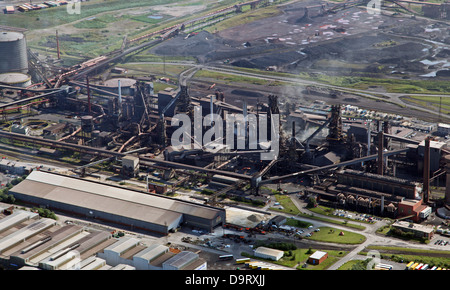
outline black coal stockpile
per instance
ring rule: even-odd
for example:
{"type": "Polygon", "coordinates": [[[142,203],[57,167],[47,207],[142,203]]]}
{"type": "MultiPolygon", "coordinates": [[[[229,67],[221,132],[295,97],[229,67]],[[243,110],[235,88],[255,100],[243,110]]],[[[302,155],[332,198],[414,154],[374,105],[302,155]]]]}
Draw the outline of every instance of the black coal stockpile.
{"type": "Polygon", "coordinates": [[[437,72],[436,71],[436,76],[439,77],[450,77],[450,70],[441,70],[437,72]]]}
{"type": "Polygon", "coordinates": [[[219,49],[225,49],[226,47],[224,40],[206,31],[202,31],[195,35],[190,37],[186,39],[184,35],[179,35],[171,39],[156,47],[153,51],[157,54],[164,55],[172,55],[191,56],[195,57],[205,55],[210,52],[219,49]]]}

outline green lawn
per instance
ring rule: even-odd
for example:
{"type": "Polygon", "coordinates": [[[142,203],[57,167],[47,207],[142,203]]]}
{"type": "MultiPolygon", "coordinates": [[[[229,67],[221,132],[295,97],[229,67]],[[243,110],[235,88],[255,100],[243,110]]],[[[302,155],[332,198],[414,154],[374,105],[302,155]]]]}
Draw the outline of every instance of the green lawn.
{"type": "Polygon", "coordinates": [[[311,223],[294,219],[290,218],[291,219],[287,219],[285,223],[287,225],[299,228],[306,228],[311,225],[312,225],[311,223]]]}
{"type": "Polygon", "coordinates": [[[328,257],[321,264],[317,265],[315,265],[307,264],[307,267],[305,268],[302,267],[303,264],[299,265],[296,269],[309,270],[325,270],[335,263],[341,258],[345,256],[349,252],[343,251],[324,250],[328,253],[328,257]]]}
{"type": "Polygon", "coordinates": [[[279,260],[280,264],[290,267],[293,267],[297,265],[296,269],[303,270],[324,270],[326,269],[335,263],[341,258],[345,256],[348,252],[344,251],[324,250],[320,250],[328,253],[328,258],[318,265],[314,265],[307,263],[308,258],[317,250],[312,250],[312,253],[307,249],[298,249],[294,251],[292,251],[295,256],[295,265],[292,261],[292,256],[286,256],[279,260]],[[305,263],[307,264],[306,267],[302,267],[305,263]]]}
{"type": "MultiPolygon", "coordinates": [[[[269,262],[287,267],[304,270],[322,270],[326,269],[335,263],[341,258],[349,253],[346,251],[324,250],[320,250],[328,253],[327,259],[318,265],[307,264],[306,268],[302,267],[308,260],[308,258],[317,250],[313,249],[303,249],[305,248],[289,251],[285,251],[284,255],[281,259],[277,261],[267,260],[269,262]]],[[[266,260],[252,256],[253,255],[244,255],[255,259],[262,260],[266,261],[266,260]]]]}
{"type": "Polygon", "coordinates": [[[275,198],[284,209],[280,209],[275,207],[269,208],[272,210],[282,212],[289,214],[296,215],[300,217],[305,217],[317,220],[326,222],[340,225],[359,230],[364,230],[366,227],[359,225],[355,224],[344,221],[335,220],[317,216],[315,216],[312,214],[307,214],[303,213],[297,208],[288,195],[275,194],[275,198]]]}
{"type": "Polygon", "coordinates": [[[69,14],[66,6],[56,7],[47,9],[7,15],[0,17],[0,25],[15,26],[30,29],[37,29],[53,27],[96,15],[100,13],[115,11],[123,9],[135,8],[139,7],[173,3],[178,1],[174,0],[152,0],[148,1],[138,0],[130,0],[126,1],[114,0],[92,0],[88,2],[82,2],[80,6],[80,14],[73,13],[69,14]]]}
{"type": "Polygon", "coordinates": [[[360,234],[354,233],[349,231],[341,230],[329,227],[320,227],[320,232],[314,232],[311,237],[305,238],[308,239],[317,241],[326,242],[344,244],[359,244],[363,243],[366,239],[366,237],[360,234]],[[345,235],[339,235],[341,231],[345,235]]]}
{"type": "MultiPolygon", "coordinates": [[[[376,250],[380,252],[380,258],[391,260],[399,263],[402,259],[405,264],[411,261],[427,264],[434,266],[446,268],[450,268],[450,251],[432,250],[425,250],[408,248],[394,247],[370,246],[365,249],[368,250],[376,250]]],[[[358,254],[365,255],[366,253],[365,251],[358,254]]]]}
{"type": "Polygon", "coordinates": [[[340,270],[351,270],[354,265],[360,263],[360,261],[358,260],[351,260],[347,262],[337,269],[340,270]]]}
{"type": "Polygon", "coordinates": [[[243,84],[247,83],[257,85],[267,85],[274,84],[281,85],[283,82],[275,82],[268,80],[260,79],[253,77],[240,76],[236,75],[218,72],[205,70],[201,70],[195,73],[195,78],[207,78],[219,82],[226,84],[240,83],[243,84]]]}
{"type": "Polygon", "coordinates": [[[261,19],[272,17],[276,16],[282,13],[278,8],[274,7],[265,7],[267,8],[262,8],[255,10],[249,10],[239,15],[238,15],[214,25],[206,29],[207,31],[212,32],[216,32],[248,23],[261,19]]]}
{"type": "Polygon", "coordinates": [[[291,200],[289,196],[288,195],[284,195],[276,194],[275,197],[276,199],[280,204],[283,208],[281,210],[277,208],[271,208],[271,210],[274,210],[284,212],[289,214],[298,215],[302,213],[299,210],[291,200]]]}

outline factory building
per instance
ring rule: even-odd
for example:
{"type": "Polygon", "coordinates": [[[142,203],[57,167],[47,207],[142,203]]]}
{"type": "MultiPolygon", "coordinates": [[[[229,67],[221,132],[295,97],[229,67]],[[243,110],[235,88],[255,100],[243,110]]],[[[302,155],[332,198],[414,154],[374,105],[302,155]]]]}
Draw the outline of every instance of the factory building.
{"type": "Polygon", "coordinates": [[[9,193],[22,202],[73,214],[81,217],[97,219],[104,222],[111,223],[129,229],[138,229],[165,234],[183,225],[195,227],[210,231],[225,221],[225,210],[222,209],[153,194],[147,194],[142,192],[66,176],[48,172],[33,171],[26,179],[11,189],[9,193]]]}
{"type": "Polygon", "coordinates": [[[394,218],[415,215],[419,220],[419,215],[426,219],[425,212],[420,214],[424,209],[420,198],[422,193],[422,186],[418,183],[412,182],[399,178],[388,176],[362,172],[349,169],[347,169],[336,172],[336,182],[328,181],[306,190],[307,194],[316,195],[322,203],[328,204],[362,212],[377,214],[394,218]],[[401,203],[402,211],[398,211],[401,203]]]}
{"type": "Polygon", "coordinates": [[[105,260],[107,264],[112,266],[121,265],[128,265],[133,267],[138,270],[197,270],[206,269],[207,263],[204,259],[200,258],[198,254],[188,251],[172,251],[169,247],[158,244],[153,244],[149,246],[146,246],[140,243],[138,239],[130,237],[123,237],[99,253],[98,252],[98,257],[105,260]]]}
{"type": "MultiPolygon", "coordinates": [[[[430,144],[429,145],[430,147],[429,151],[430,157],[429,155],[430,161],[429,168],[431,172],[433,172],[437,171],[440,167],[440,162],[443,150],[446,149],[447,145],[445,142],[441,142],[430,140],[430,144]]],[[[417,150],[419,157],[418,161],[420,170],[421,169],[423,169],[423,164],[425,148],[425,140],[423,140],[418,146],[417,150]]]]}
{"type": "Polygon", "coordinates": [[[31,131],[29,127],[27,126],[17,124],[13,124],[12,126],[11,124],[11,132],[16,133],[22,134],[25,135],[30,135],[30,131],[31,131]]]}
{"type": "Polygon", "coordinates": [[[129,155],[122,158],[122,173],[123,175],[132,177],[136,176],[139,172],[139,157],[130,155],[129,155]]]}
{"type": "Polygon", "coordinates": [[[170,251],[169,247],[162,245],[154,244],[141,251],[133,256],[133,261],[134,267],[138,270],[157,270],[161,269],[162,265],[162,261],[165,261],[174,256],[176,256],[174,252],[170,251]]]}
{"type": "Polygon", "coordinates": [[[160,116],[165,108],[166,112],[165,110],[165,116],[173,116],[175,107],[175,103],[173,103],[170,107],[166,107],[174,100],[177,95],[177,91],[174,89],[169,87],[165,89],[158,92],[158,113],[160,116]]]}
{"type": "Polygon", "coordinates": [[[323,251],[315,251],[308,259],[308,263],[312,264],[313,265],[318,265],[321,263],[328,257],[328,253],[323,251]]]}
{"type": "Polygon", "coordinates": [[[408,181],[400,178],[363,172],[349,169],[345,169],[337,172],[337,183],[340,184],[375,191],[391,194],[391,195],[402,196],[406,198],[413,199],[418,198],[421,192],[421,187],[419,183],[408,181]]]}
{"type": "Polygon", "coordinates": [[[423,200],[422,199],[420,200],[405,200],[401,201],[398,205],[398,211],[399,217],[407,217],[413,221],[415,222],[419,222],[425,219],[430,215],[432,210],[431,207],[427,206],[423,204],[423,200]]]}
{"type": "Polygon", "coordinates": [[[162,265],[164,270],[206,270],[207,264],[205,260],[199,258],[198,254],[188,251],[183,251],[166,261],[162,265]]]}
{"type": "Polygon", "coordinates": [[[8,159],[1,159],[0,162],[0,171],[12,174],[21,175],[28,174],[33,170],[33,166],[29,165],[29,164],[8,159]]]}
{"type": "Polygon", "coordinates": [[[438,123],[437,127],[437,131],[436,133],[441,136],[445,136],[450,134],[450,124],[442,123],[438,123]]]}
{"type": "Polygon", "coordinates": [[[131,253],[136,253],[146,248],[140,244],[138,239],[130,237],[125,237],[120,239],[114,243],[104,249],[102,252],[98,253],[98,256],[106,261],[110,265],[115,266],[121,264],[130,264],[131,260],[129,259],[134,255],[131,253]],[[133,249],[133,251],[129,250],[133,249]]]}
{"type": "Polygon", "coordinates": [[[259,257],[264,259],[268,259],[272,260],[277,261],[283,257],[284,253],[284,251],[274,249],[261,246],[254,250],[254,255],[255,257],[259,257]]]}
{"type": "Polygon", "coordinates": [[[53,219],[39,217],[38,213],[22,210],[9,205],[0,203],[0,264],[8,268],[55,270],[79,269],[84,270],[160,270],[195,270],[206,269],[208,263],[197,254],[187,251],[182,251],[159,244],[144,245],[140,240],[130,236],[117,237],[107,230],[99,230],[75,224],[59,224],[53,219]]]}
{"type": "Polygon", "coordinates": [[[434,229],[433,226],[426,226],[412,223],[404,221],[396,221],[396,222],[392,224],[392,227],[400,230],[404,232],[411,232],[417,237],[424,238],[429,240],[433,237],[434,233],[434,229]]]}

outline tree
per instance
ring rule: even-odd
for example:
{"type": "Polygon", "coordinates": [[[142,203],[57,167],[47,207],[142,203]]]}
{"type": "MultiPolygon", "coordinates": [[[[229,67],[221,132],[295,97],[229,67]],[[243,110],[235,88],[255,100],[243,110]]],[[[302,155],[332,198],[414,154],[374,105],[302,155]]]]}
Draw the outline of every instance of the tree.
{"type": "Polygon", "coordinates": [[[368,263],[373,259],[371,258],[361,261],[359,261],[355,264],[352,266],[351,270],[367,270],[367,267],[368,263]]]}
{"type": "Polygon", "coordinates": [[[311,196],[311,197],[308,198],[308,202],[307,207],[310,208],[317,207],[317,202],[315,198],[311,196]]]}

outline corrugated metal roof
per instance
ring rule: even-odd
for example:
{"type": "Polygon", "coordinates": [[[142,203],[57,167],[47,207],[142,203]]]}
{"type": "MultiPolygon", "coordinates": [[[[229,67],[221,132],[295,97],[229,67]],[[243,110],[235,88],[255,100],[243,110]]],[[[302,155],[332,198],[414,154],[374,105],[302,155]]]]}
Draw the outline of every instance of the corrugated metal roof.
{"type": "Polygon", "coordinates": [[[34,218],[38,216],[38,214],[36,213],[24,211],[14,211],[14,213],[0,220],[0,232],[2,232],[11,227],[26,220],[34,218]]]}
{"type": "Polygon", "coordinates": [[[90,209],[94,215],[98,212],[105,212],[112,213],[118,216],[122,216],[133,219],[145,221],[164,226],[168,226],[176,220],[180,219],[181,214],[179,213],[124,199],[120,199],[112,198],[70,188],[51,185],[30,180],[24,180],[12,189],[13,192],[29,195],[61,203],[90,209]]]}
{"type": "Polygon", "coordinates": [[[134,247],[139,244],[139,240],[136,239],[131,237],[123,237],[125,238],[121,238],[120,240],[106,248],[105,249],[104,251],[109,251],[114,252],[120,255],[121,254],[126,251],[133,247],[134,247]]]}
{"type": "Polygon", "coordinates": [[[142,251],[133,256],[135,257],[133,258],[138,258],[150,261],[155,258],[169,250],[169,248],[163,245],[157,244],[153,244],[142,251]]]}
{"type": "MultiPolygon", "coordinates": [[[[33,181],[38,182],[42,185],[35,184],[33,188],[38,187],[51,185],[61,187],[62,191],[70,190],[89,193],[92,197],[84,196],[82,198],[88,198],[92,201],[89,204],[95,205],[95,200],[99,201],[99,197],[106,197],[132,203],[134,208],[138,204],[142,206],[162,209],[168,211],[198,216],[203,218],[212,219],[217,215],[218,209],[178,200],[134,191],[126,189],[84,180],[58,175],[48,173],[40,171],[33,171],[19,186],[27,181],[33,181]]],[[[69,194],[70,198],[76,203],[82,200],[76,200],[78,194],[69,194]]],[[[138,217],[143,213],[141,209],[139,215],[134,214],[128,210],[127,213],[138,217]]],[[[50,188],[42,188],[42,192],[48,192],[50,188]]],[[[101,203],[105,202],[102,198],[101,203]]],[[[118,210],[117,207],[112,210],[118,210]]],[[[169,220],[165,220],[164,222],[169,222],[169,220]]],[[[154,216],[159,215],[157,212],[154,216]]],[[[125,206],[123,203],[121,206],[125,206]]]]}
{"type": "Polygon", "coordinates": [[[171,258],[164,263],[162,264],[165,266],[170,266],[174,267],[178,269],[182,269],[185,266],[191,262],[196,259],[198,259],[198,255],[192,252],[186,251],[182,251],[182,252],[171,258]]]}
{"type": "Polygon", "coordinates": [[[12,234],[7,236],[0,240],[0,253],[12,246],[31,236],[35,235],[44,230],[56,224],[56,221],[51,219],[43,218],[17,231],[12,234]]]}
{"type": "Polygon", "coordinates": [[[259,247],[255,250],[255,254],[256,253],[267,255],[273,256],[275,257],[279,255],[280,254],[284,254],[284,252],[280,250],[264,247],[259,247]]]}

